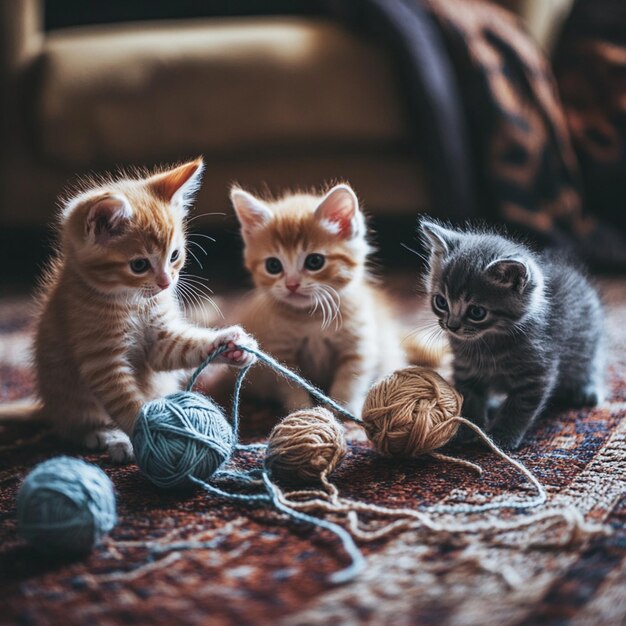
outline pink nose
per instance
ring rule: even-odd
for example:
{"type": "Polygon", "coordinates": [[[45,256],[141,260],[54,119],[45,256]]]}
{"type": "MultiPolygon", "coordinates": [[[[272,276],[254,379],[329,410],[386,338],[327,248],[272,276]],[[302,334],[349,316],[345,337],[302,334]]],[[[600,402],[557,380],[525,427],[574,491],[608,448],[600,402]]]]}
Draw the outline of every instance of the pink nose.
{"type": "Polygon", "coordinates": [[[286,286],[288,290],[292,293],[295,293],[298,289],[300,287],[300,283],[287,283],[286,286]]]}
{"type": "Polygon", "coordinates": [[[165,275],[162,275],[157,278],[156,283],[158,287],[164,290],[165,289],[171,284],[171,280],[169,276],[165,275]]]}

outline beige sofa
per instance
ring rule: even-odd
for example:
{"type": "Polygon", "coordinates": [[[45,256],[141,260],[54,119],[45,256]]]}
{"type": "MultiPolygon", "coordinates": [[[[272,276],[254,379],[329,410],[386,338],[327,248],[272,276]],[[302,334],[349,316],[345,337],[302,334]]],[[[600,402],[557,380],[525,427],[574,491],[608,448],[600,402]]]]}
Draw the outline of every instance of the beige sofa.
{"type": "MultiPolygon", "coordinates": [[[[198,205],[198,212],[227,211],[227,187],[234,181],[258,190],[314,186],[337,179],[352,181],[370,211],[398,215],[428,208],[428,198],[408,123],[407,113],[391,60],[372,43],[358,38],[327,19],[308,17],[217,18],[75,27],[45,33],[42,27],[42,0],[0,0],[0,104],[1,108],[0,177],[0,225],[7,226],[40,225],[49,221],[59,191],[77,176],[121,166],[152,166],[204,154],[208,166],[198,205]]],[[[537,0],[557,7],[564,2],[537,0]]],[[[534,3],[517,3],[527,10],[534,3]]]]}

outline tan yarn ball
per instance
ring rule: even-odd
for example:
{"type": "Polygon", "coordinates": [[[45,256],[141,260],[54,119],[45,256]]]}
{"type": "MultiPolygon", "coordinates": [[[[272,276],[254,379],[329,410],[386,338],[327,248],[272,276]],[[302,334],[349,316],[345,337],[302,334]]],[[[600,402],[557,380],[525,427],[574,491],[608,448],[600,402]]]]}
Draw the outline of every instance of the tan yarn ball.
{"type": "Polygon", "coordinates": [[[269,436],[264,466],[273,474],[283,478],[292,479],[296,478],[302,481],[316,481],[323,480],[331,474],[344,457],[347,450],[343,427],[326,408],[317,407],[291,413],[274,427],[269,436]]]}
{"type": "Polygon", "coordinates": [[[362,417],[368,437],[380,454],[387,456],[415,457],[435,450],[446,444],[454,435],[458,428],[458,423],[450,419],[459,416],[463,400],[461,395],[437,373],[427,368],[414,366],[399,370],[378,382],[370,389],[363,408],[362,417]]]}

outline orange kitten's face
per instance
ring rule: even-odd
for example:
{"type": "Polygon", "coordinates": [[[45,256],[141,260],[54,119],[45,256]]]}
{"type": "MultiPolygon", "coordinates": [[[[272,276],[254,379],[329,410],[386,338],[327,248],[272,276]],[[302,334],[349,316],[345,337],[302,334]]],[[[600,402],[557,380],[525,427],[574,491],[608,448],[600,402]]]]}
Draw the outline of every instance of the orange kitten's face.
{"type": "Polygon", "coordinates": [[[202,161],[196,161],[144,180],[121,180],[84,195],[71,202],[64,214],[64,232],[66,244],[72,251],[75,265],[81,276],[94,288],[101,292],[119,295],[152,297],[164,290],[174,288],[186,259],[184,222],[186,197],[196,188],[202,169],[202,161]]]}
{"type": "Polygon", "coordinates": [[[369,250],[365,237],[365,224],[355,196],[349,187],[342,185],[336,187],[323,197],[302,194],[289,196],[275,203],[266,203],[241,190],[233,190],[231,197],[241,224],[245,245],[245,261],[257,287],[271,294],[273,298],[294,308],[327,310],[330,316],[338,304],[342,291],[363,275],[366,256],[369,250]]]}

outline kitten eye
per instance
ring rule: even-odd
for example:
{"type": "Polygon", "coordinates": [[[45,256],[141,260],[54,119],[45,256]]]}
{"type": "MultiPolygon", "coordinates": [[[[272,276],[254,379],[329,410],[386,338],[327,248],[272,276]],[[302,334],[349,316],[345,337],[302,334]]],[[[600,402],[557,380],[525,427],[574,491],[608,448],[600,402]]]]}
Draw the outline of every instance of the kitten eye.
{"type": "Polygon", "coordinates": [[[274,257],[266,258],[265,265],[266,269],[269,274],[279,274],[283,269],[282,263],[278,258],[274,257]]]}
{"type": "Polygon", "coordinates": [[[172,262],[176,261],[179,258],[180,254],[179,250],[177,249],[171,253],[170,260],[172,262]]]}
{"type": "Polygon", "coordinates": [[[434,296],[433,301],[436,308],[442,311],[448,311],[448,304],[446,300],[442,295],[438,294],[434,296]]]}
{"type": "Polygon", "coordinates": [[[138,274],[145,273],[150,267],[150,263],[148,259],[144,258],[138,258],[130,261],[129,265],[132,272],[138,274]]]}
{"type": "Polygon", "coordinates": [[[313,253],[308,255],[305,259],[304,264],[305,269],[312,271],[318,271],[323,267],[325,263],[325,259],[324,255],[317,253],[313,253]]]}
{"type": "Polygon", "coordinates": [[[482,321],[487,316],[487,311],[484,307],[476,305],[471,305],[468,307],[467,314],[468,318],[474,321],[482,321]]]}

